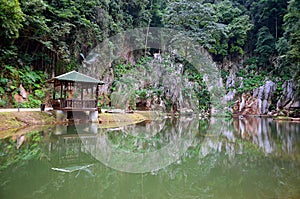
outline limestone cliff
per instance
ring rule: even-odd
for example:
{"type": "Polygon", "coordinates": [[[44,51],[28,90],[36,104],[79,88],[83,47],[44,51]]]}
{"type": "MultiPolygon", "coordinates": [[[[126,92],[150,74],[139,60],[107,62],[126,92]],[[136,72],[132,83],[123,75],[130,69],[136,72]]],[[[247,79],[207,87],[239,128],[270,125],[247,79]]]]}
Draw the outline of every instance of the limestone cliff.
{"type": "Polygon", "coordinates": [[[234,101],[233,109],[233,113],[237,114],[246,115],[292,115],[296,115],[298,114],[297,110],[300,108],[300,104],[299,97],[297,93],[297,83],[293,80],[288,80],[283,83],[280,88],[280,81],[275,82],[266,77],[264,84],[254,89],[247,92],[239,93],[238,94],[237,89],[243,86],[243,77],[237,77],[235,71],[232,69],[227,77],[226,86],[229,91],[226,96],[227,101],[234,101]],[[235,86],[239,84],[239,87],[235,86]]]}

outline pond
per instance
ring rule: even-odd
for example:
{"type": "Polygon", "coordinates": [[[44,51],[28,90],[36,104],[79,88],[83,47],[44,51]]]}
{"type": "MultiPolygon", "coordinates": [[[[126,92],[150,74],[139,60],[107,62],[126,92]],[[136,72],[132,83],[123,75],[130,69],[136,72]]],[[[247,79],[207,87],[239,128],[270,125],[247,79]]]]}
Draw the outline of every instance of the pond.
{"type": "Polygon", "coordinates": [[[269,118],[254,118],[232,119],[212,118],[208,120],[203,120],[187,117],[169,118],[153,121],[148,121],[137,124],[107,128],[91,124],[47,127],[24,134],[18,132],[15,136],[0,139],[0,150],[0,198],[70,198],[74,199],[81,198],[231,198],[267,198],[300,198],[300,123],[276,121],[269,118]]]}

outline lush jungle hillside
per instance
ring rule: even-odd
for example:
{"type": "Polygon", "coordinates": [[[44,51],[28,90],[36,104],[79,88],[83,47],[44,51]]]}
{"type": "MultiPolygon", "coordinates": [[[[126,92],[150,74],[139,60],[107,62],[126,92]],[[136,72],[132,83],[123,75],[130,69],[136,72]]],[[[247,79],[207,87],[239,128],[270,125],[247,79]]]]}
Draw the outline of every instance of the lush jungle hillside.
{"type": "MultiPolygon", "coordinates": [[[[246,114],[291,114],[296,114],[299,105],[300,65],[300,2],[296,0],[226,0],[222,1],[208,0],[148,0],[40,0],[1,0],[0,7],[0,68],[0,107],[17,107],[16,97],[23,88],[27,91],[28,99],[21,105],[27,107],[38,107],[40,103],[44,103],[49,97],[48,87],[45,83],[46,79],[80,67],[91,50],[107,38],[126,30],[141,27],[164,27],[186,32],[208,51],[220,70],[227,93],[225,97],[230,103],[228,112],[246,114]]],[[[124,56],[124,60],[113,61],[109,66],[107,79],[108,85],[101,98],[101,106],[110,106],[114,91],[118,90],[117,83],[122,81],[123,77],[128,77],[128,73],[133,74],[141,67],[150,67],[158,62],[154,55],[160,54],[169,73],[167,77],[171,78],[179,72],[186,79],[182,91],[175,90],[179,87],[170,86],[172,82],[161,79],[161,85],[153,84],[159,80],[153,78],[153,83],[136,85],[130,106],[135,109],[142,108],[146,109],[153,107],[155,103],[161,105],[162,110],[177,112],[183,108],[194,109],[191,105],[187,106],[184,101],[179,101],[183,93],[193,89],[198,102],[197,109],[205,113],[209,112],[210,99],[208,89],[203,80],[203,75],[179,57],[173,57],[167,52],[161,52],[157,49],[143,49],[124,56]],[[182,71],[177,71],[178,66],[182,67],[182,71]]],[[[105,78],[99,75],[100,80],[105,78]]]]}

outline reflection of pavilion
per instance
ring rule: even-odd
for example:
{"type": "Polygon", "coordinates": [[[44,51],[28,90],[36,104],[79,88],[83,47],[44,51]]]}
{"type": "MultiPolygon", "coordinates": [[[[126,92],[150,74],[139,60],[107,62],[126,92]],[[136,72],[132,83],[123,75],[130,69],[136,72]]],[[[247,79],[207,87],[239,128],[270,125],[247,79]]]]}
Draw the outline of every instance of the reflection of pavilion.
{"type": "Polygon", "coordinates": [[[48,150],[58,155],[59,164],[72,164],[80,162],[82,157],[86,157],[98,160],[107,166],[120,171],[135,173],[149,172],[154,170],[158,170],[167,166],[178,160],[192,144],[199,124],[194,120],[177,119],[173,125],[169,122],[161,121],[163,125],[158,124],[158,121],[149,124],[127,126],[123,128],[115,129],[98,129],[97,127],[95,132],[91,132],[92,126],[97,124],[91,123],[88,125],[76,125],[76,127],[64,126],[58,127],[54,133],[55,141],[49,145],[48,150]],[[129,148],[126,147],[129,143],[129,148]]]}
{"type": "Polygon", "coordinates": [[[90,111],[90,120],[96,121],[98,114],[97,110],[98,104],[99,86],[105,83],[99,80],[74,71],[66,73],[48,80],[48,82],[54,84],[53,97],[51,101],[51,104],[54,110],[58,112],[62,112],[66,117],[70,118],[72,114],[68,114],[71,112],[75,112],[90,111]],[[59,93],[56,92],[59,90],[59,93]]]}
{"type": "Polygon", "coordinates": [[[231,122],[223,121],[221,117],[219,120],[211,123],[212,126],[217,122],[223,125],[216,131],[210,131],[206,132],[203,128],[200,139],[196,138],[194,134],[198,132],[199,123],[195,120],[188,121],[184,120],[172,124],[164,121],[151,123],[127,126],[123,128],[113,129],[99,129],[97,124],[92,123],[81,125],[71,126],[57,126],[56,129],[54,139],[49,145],[48,150],[57,154],[60,163],[77,163],[81,161],[83,157],[100,161],[104,164],[118,170],[129,172],[141,172],[158,169],[168,165],[175,161],[185,152],[188,147],[201,144],[199,153],[199,157],[203,158],[210,154],[218,154],[224,151],[231,159],[237,155],[248,154],[249,147],[259,152],[261,149],[266,155],[273,154],[280,156],[291,157],[295,159],[299,158],[300,125],[298,123],[284,122],[278,122],[265,118],[245,118],[242,120],[234,120],[231,122]],[[159,144],[156,140],[160,141],[160,148],[150,148],[155,144],[159,144]],[[147,148],[141,148],[144,152],[138,151],[140,145],[147,148]],[[130,148],[132,153],[126,149],[127,143],[130,148]],[[155,149],[149,150],[145,153],[147,149],[155,149]]]}
{"type": "Polygon", "coordinates": [[[98,125],[94,123],[87,123],[89,124],[71,125],[61,125],[56,127],[53,133],[56,134],[52,138],[52,142],[48,144],[48,151],[54,154],[53,158],[58,160],[59,164],[65,165],[81,163],[86,163],[86,159],[90,159],[89,153],[86,149],[86,147],[91,147],[95,146],[97,138],[97,134],[98,125]],[[85,138],[90,141],[85,144],[81,138],[85,138]]]}

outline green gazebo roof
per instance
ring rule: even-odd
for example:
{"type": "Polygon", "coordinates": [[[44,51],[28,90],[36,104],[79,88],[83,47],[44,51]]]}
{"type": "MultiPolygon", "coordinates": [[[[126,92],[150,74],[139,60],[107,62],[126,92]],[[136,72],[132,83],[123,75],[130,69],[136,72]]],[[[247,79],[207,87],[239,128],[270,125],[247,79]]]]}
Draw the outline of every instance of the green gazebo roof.
{"type": "Polygon", "coordinates": [[[97,84],[104,84],[104,82],[94,78],[88,76],[83,74],[76,71],[73,71],[66,73],[55,77],[47,81],[50,82],[61,81],[78,82],[82,83],[97,84]]]}

